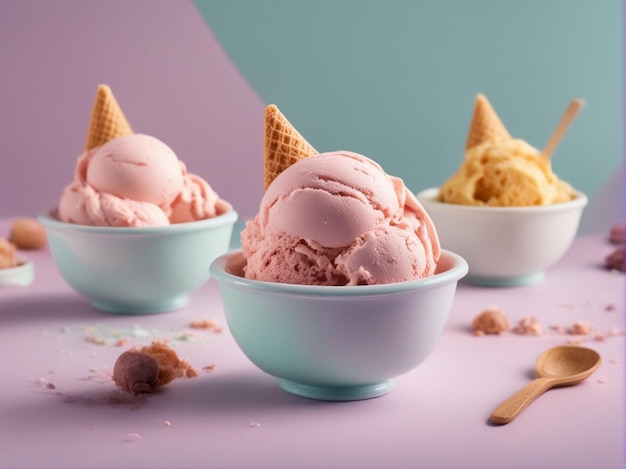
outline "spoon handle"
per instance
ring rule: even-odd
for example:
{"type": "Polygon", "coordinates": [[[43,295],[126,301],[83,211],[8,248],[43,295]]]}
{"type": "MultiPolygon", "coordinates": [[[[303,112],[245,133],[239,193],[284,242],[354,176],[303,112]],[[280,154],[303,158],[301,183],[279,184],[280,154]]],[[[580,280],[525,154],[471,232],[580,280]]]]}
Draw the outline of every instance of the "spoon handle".
{"type": "Polygon", "coordinates": [[[491,413],[490,421],[495,424],[506,424],[512,421],[518,415],[533,401],[544,392],[552,387],[552,381],[547,378],[536,378],[506,400],[491,413]]]}

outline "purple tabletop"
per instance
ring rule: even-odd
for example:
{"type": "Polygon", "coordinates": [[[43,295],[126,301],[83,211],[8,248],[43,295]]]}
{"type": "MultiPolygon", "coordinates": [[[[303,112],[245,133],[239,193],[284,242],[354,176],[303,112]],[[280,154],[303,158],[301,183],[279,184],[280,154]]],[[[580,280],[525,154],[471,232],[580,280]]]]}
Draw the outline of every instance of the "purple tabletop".
{"type": "MultiPolygon", "coordinates": [[[[56,270],[48,250],[20,251],[21,258],[35,261],[35,281],[28,287],[0,287],[0,351],[5,368],[0,403],[0,467],[82,468],[111,467],[329,468],[414,467],[445,468],[624,468],[624,346],[624,275],[603,269],[603,258],[614,249],[602,235],[579,237],[563,260],[549,270],[543,283],[527,287],[492,289],[460,283],[451,314],[436,350],[422,366],[398,378],[396,390],[380,398],[353,402],[321,402],[293,396],[279,389],[276,379],[257,369],[237,347],[228,329],[216,283],[212,280],[191,295],[188,306],[175,312],[144,316],[119,316],[99,312],[67,285],[56,270]],[[546,348],[571,343],[596,349],[602,356],[602,366],[587,380],[579,385],[548,390],[507,426],[489,425],[489,415],[500,403],[532,379],[535,360],[546,348]],[[162,338],[200,372],[197,378],[179,378],[154,394],[134,398],[117,389],[110,377],[114,363],[124,350],[162,338]],[[542,335],[516,334],[475,336],[470,328],[474,317],[489,306],[501,307],[514,325],[534,317],[543,329],[542,335]],[[221,329],[195,329],[192,321],[213,320],[221,329]],[[590,334],[570,334],[570,329],[584,324],[590,334]]],[[[6,236],[10,220],[0,218],[0,236],[6,236]]]]}

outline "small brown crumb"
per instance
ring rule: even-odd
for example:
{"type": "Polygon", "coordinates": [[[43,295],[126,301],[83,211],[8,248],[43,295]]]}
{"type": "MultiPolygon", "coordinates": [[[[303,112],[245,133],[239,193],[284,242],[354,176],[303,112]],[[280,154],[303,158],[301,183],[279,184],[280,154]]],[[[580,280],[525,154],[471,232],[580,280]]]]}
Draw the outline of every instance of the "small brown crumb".
{"type": "Polygon", "coordinates": [[[153,357],[140,351],[132,350],[125,352],[119,356],[114,366],[113,379],[118,387],[133,394],[150,393],[154,391],[159,385],[159,364],[153,357]]]}
{"type": "Polygon", "coordinates": [[[568,330],[568,334],[575,335],[589,335],[593,332],[593,328],[590,324],[583,322],[578,322],[574,323],[568,330]]]}
{"type": "Polygon", "coordinates": [[[204,366],[202,369],[206,371],[214,371],[216,369],[216,365],[214,364],[209,364],[211,365],[204,366]]]}
{"type": "Polygon", "coordinates": [[[475,335],[493,334],[500,335],[505,333],[509,328],[509,323],[508,319],[504,313],[499,307],[491,306],[475,317],[472,323],[472,327],[475,335]]]}
{"type": "Polygon", "coordinates": [[[199,376],[199,372],[184,360],[180,360],[175,351],[164,342],[154,341],[150,345],[144,346],[139,349],[133,348],[121,354],[116,361],[113,372],[113,379],[118,387],[133,394],[150,393],[180,377],[186,377],[191,378],[199,376]]]}
{"type": "Polygon", "coordinates": [[[42,247],[46,244],[46,235],[45,228],[36,219],[30,218],[17,218],[13,220],[10,230],[9,241],[15,245],[19,249],[38,249],[42,247]]]}
{"type": "Polygon", "coordinates": [[[622,223],[619,223],[612,226],[609,235],[609,241],[614,244],[624,244],[626,241],[626,224],[622,223]]]}
{"type": "Polygon", "coordinates": [[[622,272],[626,271],[626,264],[625,251],[624,246],[620,246],[605,258],[605,266],[607,269],[622,272]]]}

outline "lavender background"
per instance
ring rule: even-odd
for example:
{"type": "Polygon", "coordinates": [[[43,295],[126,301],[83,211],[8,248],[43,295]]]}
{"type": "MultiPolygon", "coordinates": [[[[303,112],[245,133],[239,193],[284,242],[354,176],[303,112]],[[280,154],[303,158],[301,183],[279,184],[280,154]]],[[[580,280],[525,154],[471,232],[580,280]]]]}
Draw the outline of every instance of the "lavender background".
{"type": "Polygon", "coordinates": [[[204,177],[222,197],[230,201],[240,214],[255,213],[262,193],[262,170],[263,104],[230,62],[191,2],[138,0],[105,2],[72,0],[55,1],[1,0],[0,9],[0,216],[34,215],[57,204],[62,188],[71,181],[76,159],[83,149],[93,101],[98,83],[106,83],[111,87],[134,131],[154,135],[168,144],[187,165],[188,169],[204,177]]]}
{"type": "Polygon", "coordinates": [[[620,73],[620,46],[606,39],[614,37],[616,20],[610,20],[610,34],[597,26],[617,12],[618,1],[611,0],[602,11],[582,1],[564,2],[510,2],[519,21],[499,23],[495,18],[513,13],[485,0],[471,3],[451,1],[391,2],[388,8],[374,2],[355,11],[353,2],[340,2],[329,16],[324,9],[279,0],[230,2],[147,0],[113,0],[106,2],[71,0],[1,0],[0,9],[0,217],[31,216],[56,204],[61,190],[71,179],[76,157],[82,151],[94,94],[98,83],[109,83],[135,131],[155,135],[171,146],[192,171],[206,178],[222,197],[230,201],[244,219],[255,213],[262,193],[262,158],[263,108],[267,102],[276,102],[319,150],[349,148],[377,159],[390,173],[402,176],[414,191],[439,184],[457,165],[475,92],[486,92],[512,133],[541,147],[567,104],[580,91],[591,100],[555,154],[555,171],[592,197],[585,214],[580,232],[602,231],[624,216],[623,122],[620,110],[622,89],[614,85],[620,73]],[[515,52],[527,61],[534,57],[544,68],[525,74],[507,68],[507,57],[515,58],[515,52]],[[473,44],[458,43],[462,37],[483,47],[479,60],[498,59],[498,73],[489,73],[488,61],[468,70],[474,58],[466,56],[473,44]],[[390,74],[407,52],[413,55],[399,75],[379,75],[368,57],[375,57],[390,74]],[[334,42],[317,34],[327,26],[344,55],[333,57],[334,42]],[[391,83],[393,95],[369,94],[369,82],[377,89],[391,83]],[[276,13],[299,16],[302,23],[282,21],[276,13]],[[386,39],[395,41],[395,56],[383,47],[386,39]],[[393,132],[375,132],[382,120],[393,132]],[[407,5],[413,17],[398,15],[407,5]],[[381,20],[379,27],[371,29],[376,16],[381,20]],[[336,71],[326,77],[319,71],[328,69],[336,71]],[[411,66],[420,73],[414,81],[411,66]],[[467,73],[457,74],[460,64],[467,73]],[[493,29],[482,28],[482,20],[493,29]],[[520,39],[534,41],[525,46],[520,39]]]}

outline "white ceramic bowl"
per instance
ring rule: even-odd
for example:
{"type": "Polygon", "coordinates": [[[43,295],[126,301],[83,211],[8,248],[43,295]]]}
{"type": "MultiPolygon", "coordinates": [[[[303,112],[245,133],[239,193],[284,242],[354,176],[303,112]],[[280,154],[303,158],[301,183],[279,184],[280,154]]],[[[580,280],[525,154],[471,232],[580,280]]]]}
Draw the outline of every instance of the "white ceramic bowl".
{"type": "Polygon", "coordinates": [[[34,276],[34,265],[32,261],[26,261],[15,267],[0,269],[0,286],[19,286],[24,287],[29,285],[33,282],[34,276]]]}
{"type": "Polygon", "coordinates": [[[418,199],[431,217],[436,227],[442,247],[458,253],[466,259],[469,265],[468,282],[489,286],[521,286],[535,283],[544,279],[545,271],[563,257],[574,240],[587,199],[583,193],[577,192],[576,198],[568,202],[543,206],[521,207],[500,207],[468,206],[440,202],[438,188],[430,188],[417,194],[418,199]]]}
{"type": "Polygon", "coordinates": [[[439,339],[451,308],[458,280],[467,273],[467,264],[461,256],[447,251],[443,252],[436,274],[428,278],[399,283],[369,286],[307,286],[256,281],[243,278],[242,271],[245,261],[240,250],[218,257],[211,267],[211,276],[218,283],[229,327],[237,343],[250,360],[262,370],[279,378],[279,385],[286,391],[299,396],[323,400],[355,400],[382,396],[394,388],[394,377],[414,369],[432,353],[439,339]]]}
{"type": "Polygon", "coordinates": [[[44,225],[53,259],[62,276],[76,291],[89,299],[95,308],[109,312],[125,314],[140,314],[164,312],[180,308],[187,303],[188,293],[204,284],[210,277],[209,266],[214,259],[228,250],[233,227],[238,215],[232,210],[220,216],[204,220],[161,227],[103,227],[80,225],[58,221],[55,209],[39,215],[39,221],[44,225]]]}

